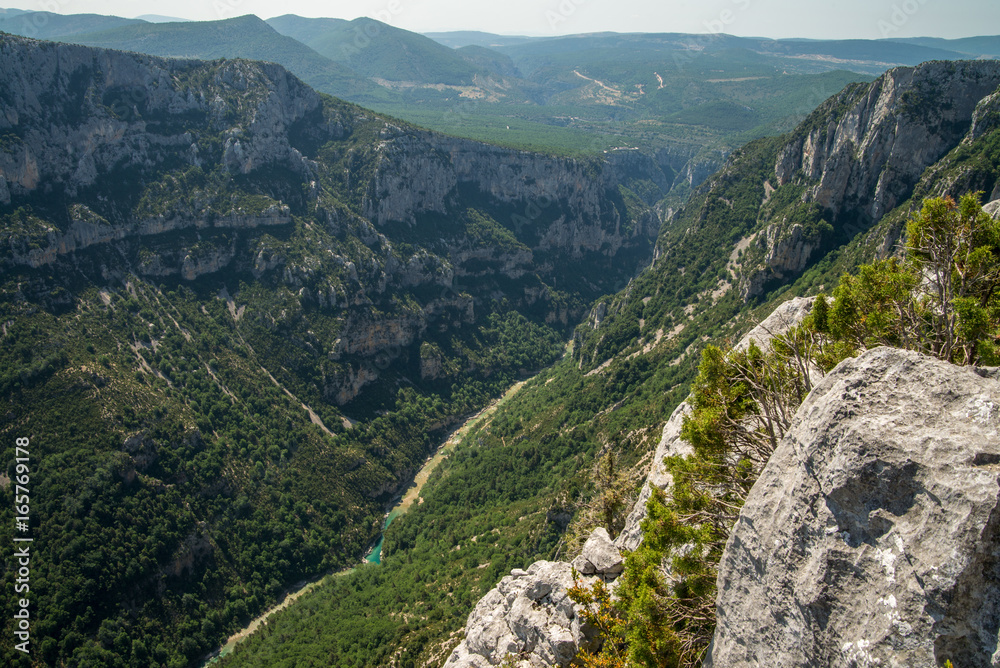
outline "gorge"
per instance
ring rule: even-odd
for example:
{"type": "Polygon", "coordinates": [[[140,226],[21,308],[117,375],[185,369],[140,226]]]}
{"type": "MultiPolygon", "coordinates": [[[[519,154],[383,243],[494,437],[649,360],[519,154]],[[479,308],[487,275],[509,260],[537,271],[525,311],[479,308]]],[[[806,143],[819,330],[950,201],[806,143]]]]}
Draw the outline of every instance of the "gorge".
{"type": "MultiPolygon", "coordinates": [[[[461,435],[419,492],[424,499],[386,528],[379,565],[318,585],[225,657],[221,665],[566,665],[579,648],[600,644],[568,597],[573,568],[608,581],[642,542],[647,480],[669,490],[661,459],[686,450],[679,437],[684,404],[706,344],[739,340],[771,312],[806,314],[805,297],[832,292],[842,273],[897,253],[907,219],[929,197],[981,192],[984,203],[1000,199],[1000,66],[993,60],[935,62],[892,70],[870,82],[849,84],[788,133],[747,141],[727,155],[622,150],[575,156],[544,154],[438,134],[316,92],[279,65],[241,60],[177,60],[0,34],[0,390],[5,404],[0,431],[8,440],[27,433],[35,448],[32,532],[37,539],[34,660],[44,665],[193,665],[300,581],[354,565],[381,533],[383,514],[451,428],[522,380],[522,389],[461,435]],[[605,508],[600,465],[611,456],[619,497],[605,508]]],[[[816,389],[746,507],[720,569],[719,626],[710,661],[719,666],[779,660],[796,665],[905,661],[978,665],[995,629],[991,487],[995,480],[994,371],[954,371],[907,354],[878,348],[842,364],[816,389]],[[926,438],[980,443],[947,458],[979,492],[959,540],[949,534],[962,563],[932,594],[942,614],[916,624],[922,600],[903,591],[903,557],[922,561],[904,574],[926,582],[942,555],[915,551],[919,524],[944,476],[905,443],[870,460],[840,453],[818,482],[808,476],[827,454],[804,436],[848,421],[815,418],[867,413],[850,392],[888,398],[874,425],[926,403],[912,425],[946,409],[973,431],[926,438]],[[832,579],[844,580],[841,561],[854,559],[881,588],[890,551],[899,580],[849,616],[852,595],[788,585],[823,565],[799,553],[823,550],[832,579]],[[810,646],[794,656],[774,630],[790,618],[810,646]],[[803,520],[823,497],[838,522],[814,525],[803,520]],[[894,386],[936,387],[949,396],[895,393],[894,386]],[[774,507],[785,514],[772,535],[758,528],[774,507]],[[816,611],[829,603],[838,613],[795,616],[786,606],[816,611]],[[775,621],[761,633],[750,627],[764,611],[775,621]],[[905,489],[904,499],[878,497],[882,487],[905,489]],[[850,463],[859,488],[840,485],[850,463]],[[765,561],[789,570],[757,572],[765,561]]],[[[12,666],[24,662],[6,636],[0,650],[12,666]]],[[[8,474],[0,479],[5,499],[13,495],[8,474]]]]}

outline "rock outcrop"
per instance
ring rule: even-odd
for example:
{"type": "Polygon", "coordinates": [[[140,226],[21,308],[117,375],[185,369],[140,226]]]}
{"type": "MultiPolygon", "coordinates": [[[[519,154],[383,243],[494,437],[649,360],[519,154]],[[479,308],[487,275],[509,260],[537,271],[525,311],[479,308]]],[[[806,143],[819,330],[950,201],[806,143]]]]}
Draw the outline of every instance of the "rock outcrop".
{"type": "Polygon", "coordinates": [[[571,565],[566,563],[541,561],[533,564],[526,570],[515,569],[479,601],[467,621],[465,638],[444,664],[445,668],[483,668],[501,665],[505,660],[512,659],[518,668],[548,668],[552,666],[568,666],[581,647],[590,647],[597,639],[597,630],[583,621],[576,606],[568,597],[567,590],[574,585],[571,565]]]}
{"type": "Polygon", "coordinates": [[[624,527],[615,540],[615,544],[618,548],[631,551],[637,549],[643,540],[641,524],[647,515],[646,506],[654,488],[665,490],[669,488],[673,480],[663,464],[665,457],[693,455],[691,445],[680,437],[684,416],[690,413],[692,406],[685,400],[674,411],[662,431],[661,439],[654,453],[650,470],[642,486],[641,490],[626,519],[624,527]]]}
{"type": "Polygon", "coordinates": [[[1000,371],[954,366],[910,352],[881,347],[838,365],[810,394],[750,494],[730,538],[719,569],[718,625],[708,664],[717,668],[741,666],[942,666],[946,660],[964,668],[1000,666],[1000,412],[1000,371]]]}
{"type": "MultiPolygon", "coordinates": [[[[768,200],[775,187],[792,186],[803,188],[800,200],[836,230],[854,233],[868,228],[910,197],[922,174],[963,141],[976,139],[996,127],[1000,65],[996,61],[938,62],[893,69],[870,84],[850,87],[820,106],[779,151],[773,173],[765,187],[768,200]]],[[[741,241],[741,248],[753,244],[737,278],[744,299],[761,294],[770,281],[789,279],[807,268],[815,253],[822,247],[823,235],[816,229],[809,230],[785,213],[741,241]]],[[[993,183],[980,188],[993,189],[993,183]]]]}
{"type": "Polygon", "coordinates": [[[612,541],[606,528],[600,527],[594,530],[586,542],[579,556],[570,565],[583,575],[595,575],[607,580],[612,580],[618,577],[624,569],[624,563],[621,553],[612,541]]]}
{"type": "Polygon", "coordinates": [[[948,62],[936,61],[917,66],[892,69],[868,86],[840,94],[821,108],[821,113],[839,105],[848,107],[843,112],[827,116],[826,122],[800,135],[783,149],[774,168],[778,183],[784,185],[800,174],[815,184],[807,192],[806,201],[814,201],[836,218],[851,217],[864,224],[874,222],[906,198],[923,171],[959,143],[970,129],[976,107],[1000,85],[1000,65],[993,61],[948,62]]]}

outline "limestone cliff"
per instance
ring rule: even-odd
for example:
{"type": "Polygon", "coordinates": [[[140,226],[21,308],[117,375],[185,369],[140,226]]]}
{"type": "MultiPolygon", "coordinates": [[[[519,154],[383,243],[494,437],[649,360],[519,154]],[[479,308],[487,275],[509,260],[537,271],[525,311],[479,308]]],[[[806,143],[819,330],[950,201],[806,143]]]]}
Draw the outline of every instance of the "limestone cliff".
{"type": "Polygon", "coordinates": [[[467,619],[464,638],[445,663],[445,668],[485,668],[502,665],[512,665],[518,668],[568,667],[581,648],[597,650],[601,642],[597,629],[583,619],[581,606],[570,599],[566,590],[575,585],[573,571],[577,571],[576,583],[588,587],[598,578],[611,582],[623,571],[622,557],[603,528],[598,528],[588,540],[581,553],[573,563],[541,561],[532,564],[527,570],[515,569],[482,598],[467,619]]]}
{"type": "Polygon", "coordinates": [[[615,171],[609,163],[603,163],[598,174],[590,173],[594,166],[581,161],[512,150],[434,134],[391,128],[385,132],[377,150],[377,169],[365,197],[363,213],[379,227],[394,220],[415,226],[421,213],[446,214],[452,210],[451,201],[459,187],[471,187],[498,203],[516,206],[510,220],[517,232],[536,233],[536,250],[558,250],[579,258],[586,250],[613,255],[636,238],[648,240],[655,235],[658,225],[647,217],[629,230],[624,230],[622,216],[606,193],[616,188],[615,171]]]}
{"type": "Polygon", "coordinates": [[[996,666],[1000,611],[1000,523],[1000,440],[996,410],[1000,398],[997,370],[957,367],[909,352],[881,347],[844,362],[810,393],[749,496],[728,542],[719,570],[718,625],[708,665],[716,667],[758,665],[807,666],[941,666],[948,659],[956,666],[996,666]]]}
{"type": "Polygon", "coordinates": [[[966,139],[981,136],[995,125],[995,92],[1000,84],[1000,65],[993,61],[933,62],[914,67],[892,69],[870,85],[854,85],[820,106],[781,147],[765,188],[765,206],[776,189],[797,188],[800,220],[787,208],[768,213],[764,207],[763,226],[737,246],[752,249],[739,264],[738,279],[743,297],[758,296],[770,280],[785,280],[802,272],[822,245],[824,236],[849,236],[872,225],[909,198],[925,170],[966,139]],[[823,225],[809,225],[814,219],[833,226],[830,232],[822,232],[823,225]],[[802,215],[811,206],[812,214],[802,215]]]}
{"type": "Polygon", "coordinates": [[[811,183],[804,199],[816,202],[835,218],[850,217],[862,224],[874,222],[903,200],[926,167],[938,160],[964,137],[972,124],[973,113],[982,100],[994,92],[1000,82],[1000,66],[991,61],[958,63],[932,62],[913,68],[899,68],[891,70],[867,87],[844,93],[835,101],[846,110],[827,109],[828,116],[816,119],[815,127],[797,135],[780,153],[775,169],[778,184],[785,185],[799,174],[811,183]]]}
{"type": "MultiPolygon", "coordinates": [[[[627,194],[619,179],[657,178],[658,166],[649,159],[625,166],[609,161],[560,158],[483,144],[416,129],[319,95],[278,65],[242,61],[182,61],[0,35],[0,213],[0,267],[13,272],[69,266],[103,283],[135,274],[153,281],[216,278],[233,286],[245,279],[288,294],[296,306],[251,316],[273,330],[292,324],[300,311],[316,308],[336,319],[326,336],[308,344],[331,362],[321,379],[325,396],[343,405],[395,363],[414,357],[422,337],[477,325],[501,302],[529,311],[542,322],[565,325],[581,315],[588,299],[615,288],[650,251],[660,223],[651,208],[627,194]],[[600,271],[584,273],[581,261],[600,271]]],[[[445,379],[445,365],[424,375],[424,379],[445,379]]]]}

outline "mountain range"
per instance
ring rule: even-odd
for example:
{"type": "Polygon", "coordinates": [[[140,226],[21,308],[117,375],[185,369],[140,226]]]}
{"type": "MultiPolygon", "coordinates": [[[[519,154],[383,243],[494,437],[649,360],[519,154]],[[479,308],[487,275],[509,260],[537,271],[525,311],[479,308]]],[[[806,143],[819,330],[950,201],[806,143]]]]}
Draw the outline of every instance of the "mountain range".
{"type": "MultiPolygon", "coordinates": [[[[1,15],[0,95],[0,434],[31,442],[32,657],[24,657],[5,633],[0,649],[9,665],[194,665],[301,581],[352,567],[383,532],[384,512],[450,430],[520,380],[522,388],[464,435],[420,493],[423,500],[385,529],[381,563],[328,579],[222,661],[239,665],[440,665],[459,643],[465,617],[501,579],[535,560],[574,557],[599,523],[621,533],[674,409],[686,398],[706,343],[737,340],[782,300],[831,290],[843,272],[894,253],[906,220],[928,196],[1000,198],[1000,65],[995,61],[998,39],[826,42],[681,35],[584,35],[545,39],[466,34],[422,36],[369,20],[240,17],[216,22],[159,23],[26,12],[1,15]],[[501,121],[520,137],[502,146],[459,136],[502,138],[501,121]],[[615,503],[601,507],[607,480],[625,491],[615,503]]],[[[14,459],[3,471],[1,520],[14,527],[14,459]]],[[[14,570],[4,568],[4,591],[14,591],[14,570]]]]}
{"type": "Polygon", "coordinates": [[[999,57],[1000,39],[988,37],[959,40],[777,40],[711,35],[598,33],[551,38],[507,37],[482,33],[415,34],[372,19],[309,19],[288,14],[263,21],[251,15],[209,22],[157,23],[90,15],[64,16],[42,12],[26,12],[0,20],[0,30],[14,34],[175,57],[241,57],[280,63],[316,89],[438,131],[518,147],[565,153],[588,153],[623,147],[667,151],[671,163],[698,154],[691,166],[719,165],[719,156],[754,137],[789,130],[816,105],[851,81],[865,81],[893,66],[914,65],[924,61],[999,57]]]}

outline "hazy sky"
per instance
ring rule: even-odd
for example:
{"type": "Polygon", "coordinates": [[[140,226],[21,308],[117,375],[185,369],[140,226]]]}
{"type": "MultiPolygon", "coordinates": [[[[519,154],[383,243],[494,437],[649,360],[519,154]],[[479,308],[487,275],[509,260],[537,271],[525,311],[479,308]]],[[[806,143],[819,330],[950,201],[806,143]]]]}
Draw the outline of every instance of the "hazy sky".
{"type": "Polygon", "coordinates": [[[151,0],[22,0],[17,4],[0,1],[0,6],[56,11],[63,14],[94,13],[133,17],[145,14],[159,14],[198,20],[212,20],[252,13],[264,18],[290,13],[312,17],[356,18],[365,14],[399,27],[420,32],[459,30],[477,30],[505,34],[551,35],[601,31],[636,32],[722,32],[745,36],[830,38],[865,38],[929,36],[948,38],[1000,34],[1000,0],[501,0],[482,2],[463,0],[287,0],[179,0],[158,3],[151,0]]]}

